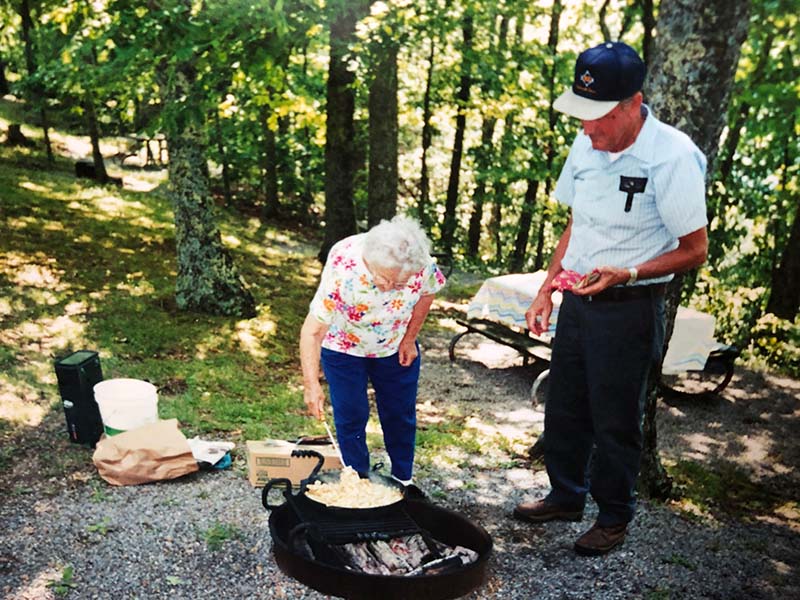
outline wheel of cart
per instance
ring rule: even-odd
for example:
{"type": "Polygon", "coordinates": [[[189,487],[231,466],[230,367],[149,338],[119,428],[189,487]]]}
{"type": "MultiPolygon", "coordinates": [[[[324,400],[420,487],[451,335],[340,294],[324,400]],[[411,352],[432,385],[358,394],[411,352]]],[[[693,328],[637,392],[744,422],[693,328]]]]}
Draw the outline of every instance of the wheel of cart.
{"type": "Polygon", "coordinates": [[[736,358],[740,355],[740,351],[734,346],[719,344],[710,352],[703,370],[692,370],[670,375],[662,374],[659,384],[661,391],[666,394],[691,397],[717,394],[724,390],[733,377],[736,358]]]}
{"type": "MultiPolygon", "coordinates": [[[[740,355],[740,351],[734,346],[719,344],[710,352],[703,370],[691,370],[671,375],[662,375],[658,386],[663,393],[675,396],[696,397],[717,394],[724,390],[733,377],[736,358],[740,355]]],[[[530,398],[533,408],[543,407],[546,399],[549,370],[545,370],[537,376],[531,387],[530,398]]]]}

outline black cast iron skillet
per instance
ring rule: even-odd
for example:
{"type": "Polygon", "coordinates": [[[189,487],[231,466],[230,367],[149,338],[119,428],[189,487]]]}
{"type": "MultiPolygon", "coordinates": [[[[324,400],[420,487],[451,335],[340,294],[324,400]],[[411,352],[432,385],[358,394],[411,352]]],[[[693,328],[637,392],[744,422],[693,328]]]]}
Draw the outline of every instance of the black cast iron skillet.
{"type": "MultiPolygon", "coordinates": [[[[329,506],[315,500],[306,494],[308,486],[317,481],[324,483],[337,483],[340,479],[340,470],[335,470],[320,472],[325,460],[321,453],[311,450],[293,450],[291,455],[295,457],[312,457],[317,459],[317,463],[307,478],[301,481],[296,496],[302,496],[305,500],[312,503],[318,507],[337,512],[341,511],[345,514],[363,511],[376,511],[395,506],[404,500],[403,496],[395,502],[377,507],[365,508],[350,508],[334,506],[329,506]]],[[[293,498],[291,481],[286,478],[276,478],[267,482],[262,491],[262,503],[267,510],[273,510],[282,504],[271,504],[268,497],[271,490],[282,488],[284,497],[291,503],[293,498]]],[[[361,478],[368,478],[371,482],[398,490],[402,495],[406,490],[405,486],[394,479],[380,474],[373,470],[361,478]]]]}

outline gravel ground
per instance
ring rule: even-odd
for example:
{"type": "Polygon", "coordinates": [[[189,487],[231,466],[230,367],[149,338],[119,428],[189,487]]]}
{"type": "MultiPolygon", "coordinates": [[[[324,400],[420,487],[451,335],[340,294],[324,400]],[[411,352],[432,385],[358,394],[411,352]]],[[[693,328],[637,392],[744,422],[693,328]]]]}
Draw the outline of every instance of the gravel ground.
{"type": "MultiPolygon", "coordinates": [[[[571,543],[592,523],[597,509],[591,502],[582,523],[525,524],[508,517],[516,503],[544,495],[549,485],[542,469],[521,459],[543,417],[525,400],[536,369],[523,366],[514,352],[469,335],[459,343],[457,363],[450,365],[446,355],[450,332],[432,329],[424,335],[425,360],[420,393],[420,427],[446,418],[455,405],[468,415],[467,425],[486,435],[501,433],[510,440],[506,453],[472,456],[446,455],[418,474],[417,483],[439,504],[463,513],[485,527],[495,541],[486,584],[465,598],[474,599],[785,598],[800,597],[800,517],[797,513],[798,451],[795,432],[800,410],[800,383],[741,370],[730,388],[718,399],[665,404],[660,408],[661,442],[664,458],[731,463],[795,503],[780,503],[741,522],[718,516],[691,516],[674,504],[641,503],[624,546],[605,557],[583,558],[574,554],[571,543]]],[[[285,576],[276,568],[260,493],[247,482],[242,448],[238,448],[231,470],[203,471],[174,481],[134,487],[111,487],[98,479],[91,468],[90,451],[72,446],[67,452],[84,453],[88,468],[69,481],[61,482],[21,473],[19,465],[0,493],[0,591],[5,599],[224,599],[257,598],[317,599],[326,597],[285,576]],[[57,586],[68,564],[74,569],[70,586],[57,586]]]]}

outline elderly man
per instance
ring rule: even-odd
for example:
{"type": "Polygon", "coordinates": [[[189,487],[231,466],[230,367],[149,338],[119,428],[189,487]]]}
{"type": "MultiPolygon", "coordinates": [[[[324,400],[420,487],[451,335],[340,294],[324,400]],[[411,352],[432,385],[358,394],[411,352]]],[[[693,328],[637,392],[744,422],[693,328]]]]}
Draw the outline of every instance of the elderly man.
{"type": "Polygon", "coordinates": [[[582,52],[576,62],[572,87],[556,100],[555,109],[581,120],[583,130],[575,139],[556,186],[555,198],[571,208],[571,218],[557,245],[545,281],[525,316],[532,332],[541,334],[548,326],[553,306],[551,292],[566,287],[558,316],[552,354],[545,419],[545,462],[552,489],[544,499],[516,506],[515,517],[531,522],[582,519],[586,496],[590,492],[600,509],[596,523],[575,542],[575,550],[582,555],[602,555],[622,543],[635,509],[635,488],[642,448],[642,421],[647,375],[653,363],[660,360],[664,338],[664,295],[666,283],[677,273],[697,267],[706,260],[707,244],[704,181],[706,162],[704,155],[686,135],[657,120],[642,99],[645,64],[633,49],[620,42],[602,44],[582,52]]]}

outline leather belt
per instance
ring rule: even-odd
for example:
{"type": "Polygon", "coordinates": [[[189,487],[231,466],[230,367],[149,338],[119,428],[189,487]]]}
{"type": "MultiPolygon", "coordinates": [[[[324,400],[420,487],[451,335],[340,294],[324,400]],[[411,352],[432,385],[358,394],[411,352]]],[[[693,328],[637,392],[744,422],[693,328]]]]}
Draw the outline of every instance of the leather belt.
{"type": "Polygon", "coordinates": [[[621,302],[638,299],[659,297],[665,295],[667,283],[656,283],[658,284],[618,287],[614,287],[608,288],[592,296],[575,296],[587,302],[621,302]]]}

